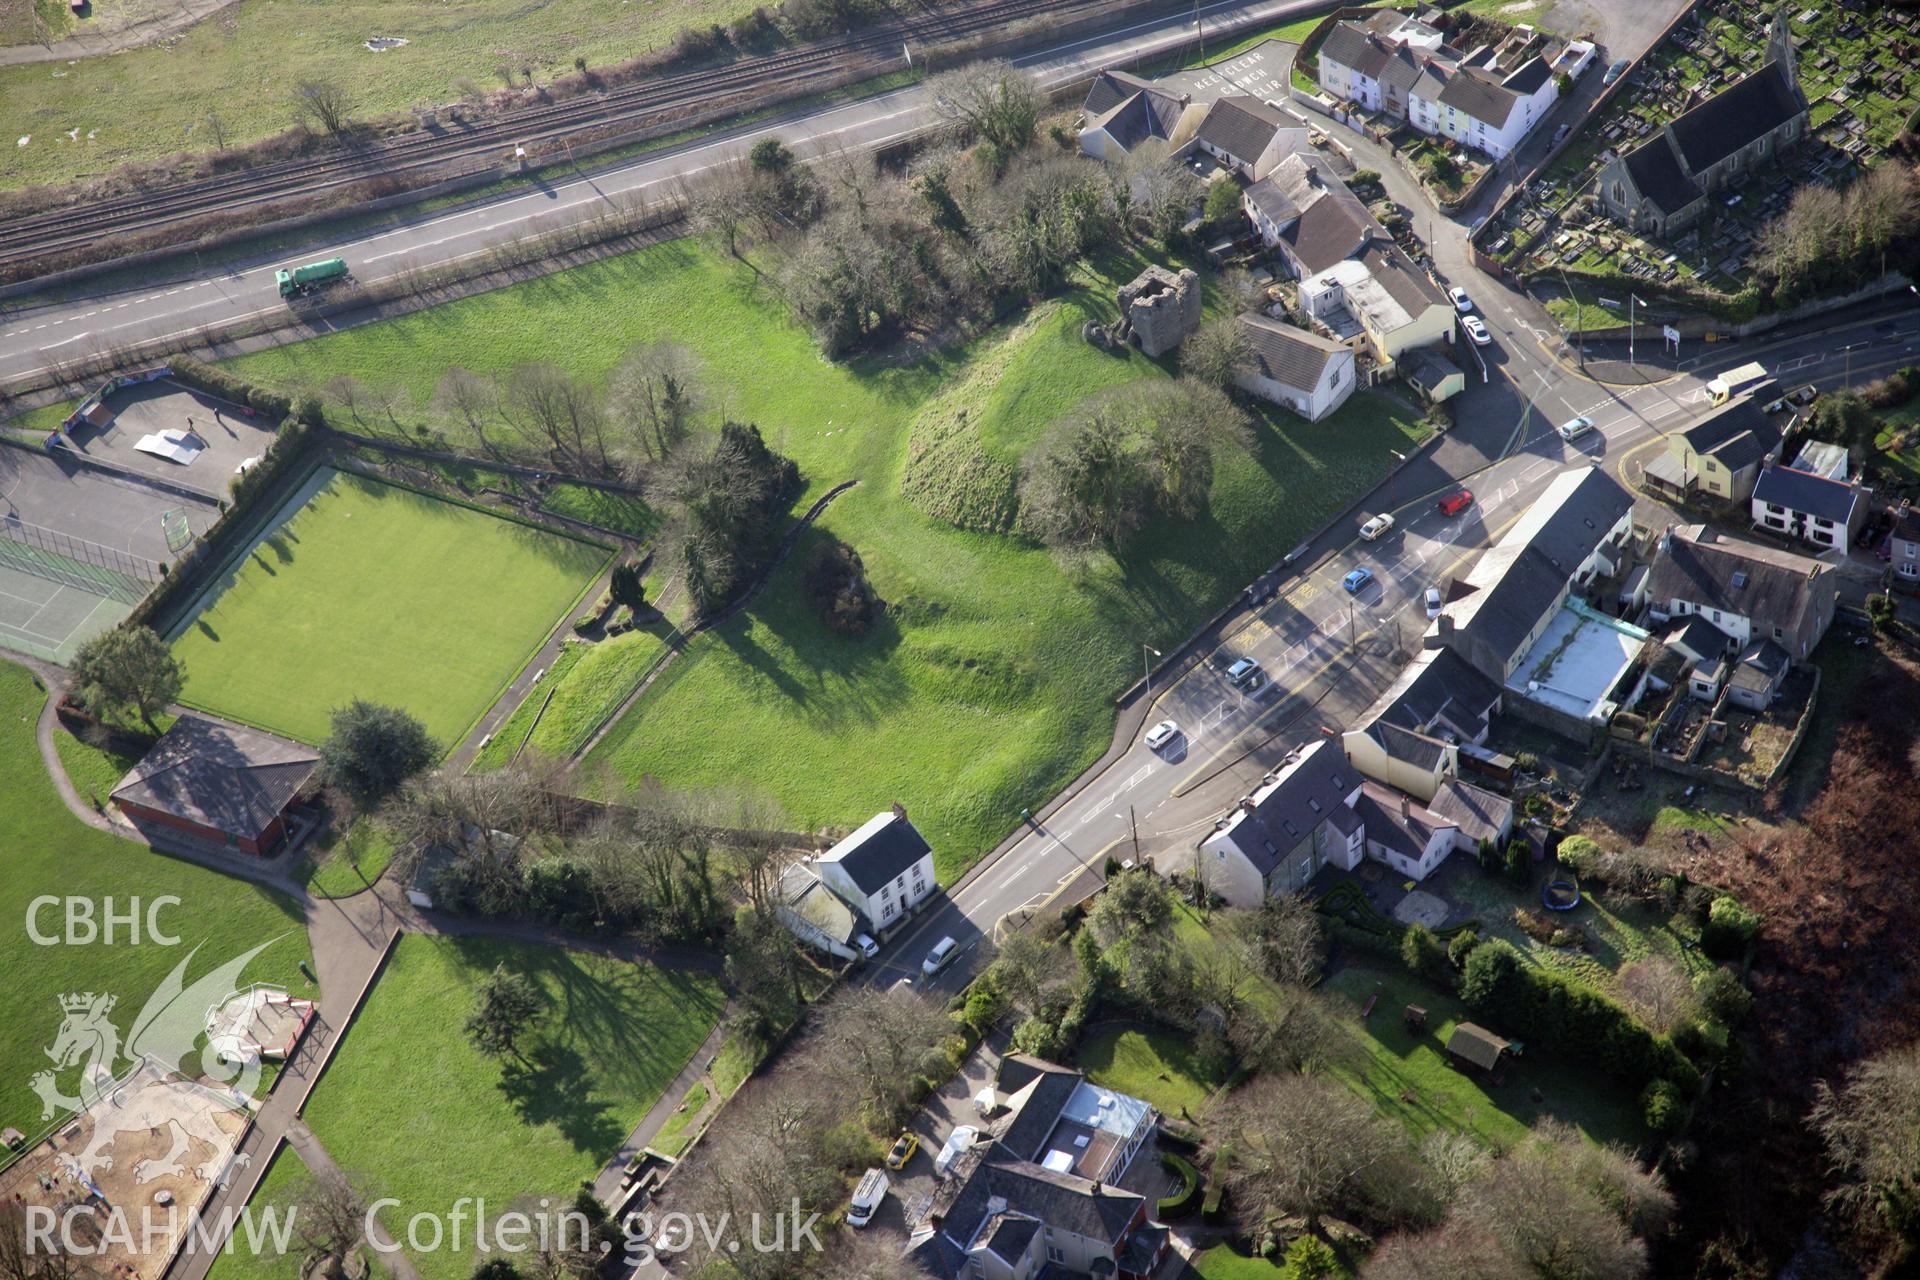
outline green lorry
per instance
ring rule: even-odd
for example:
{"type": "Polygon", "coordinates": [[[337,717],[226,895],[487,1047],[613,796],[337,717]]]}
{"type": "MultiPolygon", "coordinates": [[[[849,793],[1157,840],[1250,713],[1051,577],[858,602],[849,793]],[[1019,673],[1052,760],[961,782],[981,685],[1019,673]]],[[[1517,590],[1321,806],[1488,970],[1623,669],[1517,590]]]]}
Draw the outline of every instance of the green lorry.
{"type": "Polygon", "coordinates": [[[276,272],[276,281],[282,298],[291,298],[312,292],[326,285],[348,278],[349,270],[343,259],[333,258],[288,269],[281,269],[276,272]]]}

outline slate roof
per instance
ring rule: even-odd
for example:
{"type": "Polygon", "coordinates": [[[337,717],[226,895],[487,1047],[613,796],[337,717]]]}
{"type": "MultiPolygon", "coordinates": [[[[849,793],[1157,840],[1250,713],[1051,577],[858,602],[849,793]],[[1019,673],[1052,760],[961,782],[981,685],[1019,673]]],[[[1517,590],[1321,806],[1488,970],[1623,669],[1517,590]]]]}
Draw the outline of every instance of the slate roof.
{"type": "Polygon", "coordinates": [[[1430,812],[1457,827],[1465,837],[1474,841],[1498,837],[1512,822],[1513,804],[1502,796],[1456,779],[1444,780],[1427,808],[1430,812]]]}
{"type": "Polygon", "coordinates": [[[1421,859],[1435,831],[1447,824],[1416,800],[1370,779],[1364,783],[1353,809],[1364,823],[1369,844],[1377,843],[1414,861],[1421,859]]]}
{"type": "Polygon", "coordinates": [[[957,1280],[968,1261],[966,1251],[939,1229],[917,1234],[910,1242],[907,1257],[938,1280],[957,1280]]]}
{"type": "Polygon", "coordinates": [[[1283,765],[1273,783],[1264,783],[1254,793],[1251,813],[1244,805],[1235,812],[1224,831],[1263,878],[1279,865],[1282,858],[1320,823],[1345,805],[1345,798],[1361,778],[1337,745],[1321,739],[1306,746],[1291,765],[1283,765]]]}
{"type": "Polygon", "coordinates": [[[1730,681],[1734,686],[1758,692],[1770,690],[1785,674],[1791,663],[1791,658],[1783,648],[1768,638],[1751,644],[1739,656],[1730,681]]]}
{"type": "Polygon", "coordinates": [[[1396,46],[1385,65],[1376,78],[1384,90],[1389,88],[1397,90],[1397,96],[1403,101],[1411,96],[1413,87],[1420,77],[1423,67],[1423,59],[1406,46],[1396,46]]]}
{"type": "Polygon", "coordinates": [[[997,1256],[1008,1262],[1016,1262],[1022,1258],[1042,1224],[1035,1219],[1022,1213],[1001,1213],[990,1225],[982,1241],[997,1256]]]}
{"type": "Polygon", "coordinates": [[[1682,435],[1694,452],[1711,456],[1731,470],[1738,471],[1775,452],[1783,439],[1780,427],[1763,409],[1763,399],[1753,395],[1744,395],[1734,399],[1709,417],[1688,428],[1682,435]]]}
{"type": "Polygon", "coordinates": [[[1097,74],[1082,107],[1090,119],[1103,115],[1137,93],[1156,88],[1156,83],[1120,70],[1107,70],[1097,74]]]}
{"type": "Polygon", "coordinates": [[[1668,647],[1679,651],[1695,662],[1707,662],[1724,656],[1731,644],[1731,638],[1700,614],[1687,614],[1675,621],[1662,638],[1662,642],[1668,647]]]}
{"type": "Polygon", "coordinates": [[[1247,340],[1246,366],[1252,372],[1310,396],[1320,385],[1328,361],[1346,352],[1345,347],[1319,335],[1257,313],[1238,316],[1238,323],[1247,340]]]}
{"type": "Polygon", "coordinates": [[[1420,768],[1432,770],[1447,758],[1447,744],[1424,733],[1381,719],[1368,726],[1365,732],[1381,745],[1391,758],[1404,761],[1420,768]]]}
{"type": "Polygon", "coordinates": [[[1378,79],[1391,59],[1391,48],[1387,43],[1358,23],[1343,21],[1335,25],[1322,41],[1318,56],[1349,68],[1370,79],[1378,79]]]}
{"type": "Polygon", "coordinates": [[[1058,1122],[1061,1112],[1084,1078],[1080,1073],[1071,1071],[1051,1071],[1039,1077],[1024,1090],[1009,1097],[1007,1104],[1014,1114],[996,1141],[1013,1157],[1027,1161],[1036,1160],[1042,1153],[1042,1148],[1058,1122]]]}
{"type": "Polygon", "coordinates": [[[1489,128],[1504,128],[1519,100],[1518,96],[1504,87],[1483,71],[1463,69],[1448,79],[1438,98],[1442,104],[1451,106],[1474,119],[1485,122],[1489,128]]]}
{"type": "Polygon", "coordinates": [[[1318,155],[1296,154],[1283,159],[1266,177],[1300,213],[1292,225],[1284,229],[1281,237],[1308,276],[1354,255],[1361,245],[1378,233],[1378,227],[1365,207],[1318,155]]]}
{"type": "Polygon", "coordinates": [[[162,812],[223,834],[248,839],[260,837],[313,775],[320,761],[316,750],[269,734],[192,715],[182,715],[111,793],[113,800],[162,812]]]}
{"type": "Polygon", "coordinates": [[[1475,740],[1486,732],[1489,718],[1502,693],[1491,681],[1452,649],[1426,650],[1410,664],[1378,703],[1373,723],[1386,722],[1435,737],[1451,732],[1465,741],[1475,740]]]}
{"type": "Polygon", "coordinates": [[[1429,349],[1422,348],[1407,352],[1399,362],[1403,375],[1424,393],[1432,397],[1447,380],[1457,377],[1464,377],[1463,371],[1451,361],[1429,349]]]}
{"type": "Polygon", "coordinates": [[[1497,1064],[1501,1055],[1509,1046],[1509,1042],[1475,1024],[1463,1022],[1457,1025],[1450,1036],[1446,1047],[1448,1052],[1486,1070],[1492,1070],[1497,1064]]]}
{"type": "Polygon", "coordinates": [[[1770,63],[1673,120],[1667,127],[1677,151],[1691,173],[1698,174],[1805,111],[1805,104],[1780,64],[1770,63]]]}
{"type": "Polygon", "coordinates": [[[1286,191],[1269,175],[1247,186],[1242,193],[1245,200],[1277,226],[1283,226],[1299,215],[1300,209],[1289,197],[1286,191]]]}
{"type": "Polygon", "coordinates": [[[1518,95],[1529,96],[1542,87],[1553,74],[1546,57],[1536,55],[1507,76],[1502,82],[1502,87],[1518,95]]]}
{"type": "Polygon", "coordinates": [[[978,1164],[948,1208],[941,1230],[956,1240],[973,1243],[990,1216],[989,1203],[997,1197],[1053,1227],[1111,1244],[1116,1244],[1144,1201],[1139,1195],[1070,1174],[1057,1173],[1028,1162],[1007,1160],[997,1151],[989,1151],[989,1158],[978,1164]]]}
{"type": "Polygon", "coordinates": [[[1216,100],[1209,110],[1196,135],[1197,139],[1218,148],[1236,159],[1250,163],[1259,157],[1273,140],[1274,134],[1289,124],[1286,117],[1257,98],[1246,95],[1229,95],[1216,100]]]}
{"type": "Polygon", "coordinates": [[[1120,1269],[1133,1274],[1146,1274],[1152,1265],[1154,1258],[1169,1241],[1170,1233],[1168,1227],[1150,1224],[1133,1233],[1118,1259],[1120,1269]]]}
{"type": "Polygon", "coordinates": [[[1131,96],[1093,122],[1125,150],[1132,151],[1148,139],[1170,140],[1186,107],[1184,99],[1149,88],[1131,96]]]}
{"type": "Polygon", "coordinates": [[[1813,598],[1814,585],[1832,569],[1811,558],[1753,542],[1725,537],[1698,525],[1679,528],[1664,540],[1649,585],[1650,599],[1663,611],[1678,599],[1695,607],[1721,610],[1788,630],[1794,630],[1813,598]]]}
{"type": "Polygon", "coordinates": [[[931,853],[931,848],[910,821],[892,811],[883,811],[821,855],[821,862],[837,862],[860,889],[870,894],[877,892],[931,853]]]}
{"type": "Polygon", "coordinates": [[[1666,134],[1662,132],[1624,155],[1623,164],[1641,196],[1666,214],[1674,214],[1686,208],[1702,197],[1702,188],[1683,170],[1666,134]]]}
{"type": "Polygon", "coordinates": [[[1862,492],[1855,486],[1787,467],[1773,466],[1762,471],[1753,491],[1754,500],[1770,503],[1843,525],[1848,525],[1862,492]]]}
{"type": "Polygon", "coordinates": [[[1416,318],[1430,306],[1451,306],[1445,296],[1424,272],[1392,241],[1383,237],[1373,240],[1358,258],[1382,286],[1411,316],[1416,318]]]}

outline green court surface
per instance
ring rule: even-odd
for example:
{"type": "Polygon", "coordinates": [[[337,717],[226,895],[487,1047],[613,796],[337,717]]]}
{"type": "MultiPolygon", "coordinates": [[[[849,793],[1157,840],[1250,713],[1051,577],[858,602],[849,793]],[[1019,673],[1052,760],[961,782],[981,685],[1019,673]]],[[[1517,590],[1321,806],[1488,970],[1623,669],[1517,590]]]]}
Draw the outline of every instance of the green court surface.
{"type": "Polygon", "coordinates": [[[139,595],[124,599],[124,593],[92,580],[89,574],[109,572],[73,562],[57,563],[58,557],[0,538],[0,647],[64,665],[83,642],[115,625],[130,612],[139,595]]]}
{"type": "Polygon", "coordinates": [[[195,612],[171,638],[186,674],[185,703],[314,744],[326,738],[332,712],[354,698],[401,707],[421,720],[443,750],[450,750],[491,704],[592,582],[611,553],[602,547],[347,472],[323,469],[289,502],[270,530],[210,587],[195,612]]]}

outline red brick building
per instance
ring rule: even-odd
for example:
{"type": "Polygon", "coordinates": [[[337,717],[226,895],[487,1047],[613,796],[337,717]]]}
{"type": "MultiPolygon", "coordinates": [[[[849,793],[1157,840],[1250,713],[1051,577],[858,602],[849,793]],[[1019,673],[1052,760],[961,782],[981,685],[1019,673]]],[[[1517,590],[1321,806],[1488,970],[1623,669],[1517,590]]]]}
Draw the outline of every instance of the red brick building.
{"type": "Polygon", "coordinates": [[[229,846],[257,856],[272,852],[286,835],[286,812],[319,767],[314,749],[262,732],[184,714],[113,791],[111,799],[132,822],[169,828],[200,840],[229,846]]]}

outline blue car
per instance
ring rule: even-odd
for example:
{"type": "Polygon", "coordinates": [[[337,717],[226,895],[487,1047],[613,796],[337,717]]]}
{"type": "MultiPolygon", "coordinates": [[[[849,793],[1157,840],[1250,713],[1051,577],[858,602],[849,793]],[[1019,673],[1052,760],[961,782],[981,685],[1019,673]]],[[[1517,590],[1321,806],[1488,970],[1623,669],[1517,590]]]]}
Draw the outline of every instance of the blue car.
{"type": "Polygon", "coordinates": [[[1363,566],[1349,572],[1342,580],[1343,586],[1348,593],[1353,594],[1358,592],[1374,579],[1371,571],[1363,566]]]}

